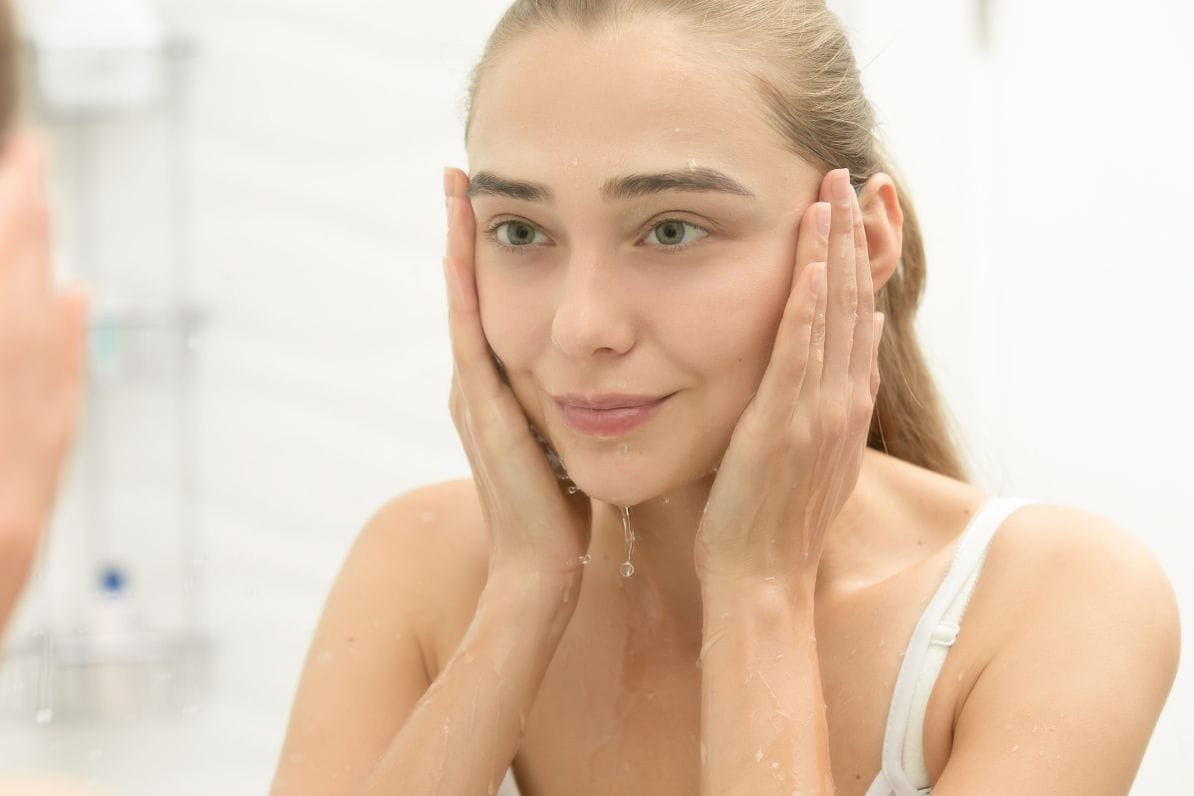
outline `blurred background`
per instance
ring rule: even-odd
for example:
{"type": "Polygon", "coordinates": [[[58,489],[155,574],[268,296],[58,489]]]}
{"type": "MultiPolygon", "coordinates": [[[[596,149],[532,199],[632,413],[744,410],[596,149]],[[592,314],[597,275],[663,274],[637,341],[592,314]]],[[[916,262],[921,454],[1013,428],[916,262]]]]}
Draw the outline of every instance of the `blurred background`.
{"type": "MultiPolygon", "coordinates": [[[[268,788],[306,648],[332,580],[360,525],[389,497],[418,485],[468,474],[447,410],[450,364],[441,272],[443,165],[467,167],[461,135],[466,79],[505,0],[416,4],[360,0],[24,0],[19,6],[25,48],[27,109],[49,144],[59,273],[90,285],[94,296],[88,409],[53,528],[0,660],[0,770],[58,771],[122,794],[262,794],[268,788]]],[[[916,201],[927,239],[930,277],[919,326],[979,484],[993,491],[1081,507],[1109,517],[1136,534],[1166,567],[1186,617],[1194,614],[1194,506],[1186,499],[1194,440],[1194,338],[1185,304],[1194,290],[1194,258],[1187,249],[1194,199],[1188,132],[1194,117],[1194,13],[1187,4],[1008,0],[837,0],[886,136],[916,201]]],[[[1132,794],[1194,794],[1194,666],[1187,655],[1132,794]]]]}

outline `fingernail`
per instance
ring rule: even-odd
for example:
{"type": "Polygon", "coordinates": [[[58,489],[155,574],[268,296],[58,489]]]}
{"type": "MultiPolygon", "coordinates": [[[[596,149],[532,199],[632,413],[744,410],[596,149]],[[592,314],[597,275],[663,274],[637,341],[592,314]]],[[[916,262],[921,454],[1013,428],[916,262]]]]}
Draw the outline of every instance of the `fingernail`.
{"type": "Polygon", "coordinates": [[[453,177],[451,167],[445,166],[443,169],[443,190],[446,197],[452,195],[453,177]]]}
{"type": "Polygon", "coordinates": [[[885,323],[885,314],[881,312],[876,312],[875,315],[877,321],[876,330],[876,340],[881,338],[885,323]]]}
{"type": "Polygon", "coordinates": [[[831,207],[829,203],[821,202],[817,202],[817,218],[816,220],[818,233],[821,238],[827,240],[831,224],[831,207]]]}
{"type": "Polygon", "coordinates": [[[449,233],[451,233],[454,197],[448,196],[445,200],[445,207],[447,228],[449,233]]]}
{"type": "Polygon", "coordinates": [[[840,169],[834,181],[833,189],[835,200],[844,205],[850,203],[853,198],[853,191],[850,182],[849,173],[849,169],[840,169]]]}

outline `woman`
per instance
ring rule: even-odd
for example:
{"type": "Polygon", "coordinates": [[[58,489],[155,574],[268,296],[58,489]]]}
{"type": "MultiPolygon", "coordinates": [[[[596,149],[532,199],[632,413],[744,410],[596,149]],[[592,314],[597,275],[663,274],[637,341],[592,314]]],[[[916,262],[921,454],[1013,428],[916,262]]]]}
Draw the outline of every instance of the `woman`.
{"type": "Polygon", "coordinates": [[[474,75],[466,134],[470,171],[447,170],[448,251],[444,263],[455,369],[450,404],[474,477],[413,490],[383,507],[359,536],[333,588],[305,665],[273,789],[275,793],[494,793],[511,763],[523,795],[588,793],[1119,794],[1127,792],[1175,675],[1180,643],[1175,598],[1159,565],[1127,532],[1083,511],[989,495],[966,481],[912,330],[926,265],[915,216],[873,135],[874,120],[840,24],[818,1],[529,0],[515,3],[499,24],[474,75]]]}

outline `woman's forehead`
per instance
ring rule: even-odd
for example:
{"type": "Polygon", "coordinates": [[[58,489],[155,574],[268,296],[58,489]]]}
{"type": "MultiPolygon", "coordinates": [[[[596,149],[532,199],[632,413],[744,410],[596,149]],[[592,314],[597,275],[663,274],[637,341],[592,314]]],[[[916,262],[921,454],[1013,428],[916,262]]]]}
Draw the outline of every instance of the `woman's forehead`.
{"type": "Polygon", "coordinates": [[[658,162],[664,152],[672,162],[668,167],[716,163],[727,166],[739,160],[783,153],[783,142],[769,122],[761,97],[747,74],[710,48],[704,37],[645,23],[620,29],[617,34],[545,29],[518,40],[485,68],[474,103],[468,143],[470,165],[485,168],[533,163],[563,168],[581,160],[621,170],[645,160],[658,162]]]}

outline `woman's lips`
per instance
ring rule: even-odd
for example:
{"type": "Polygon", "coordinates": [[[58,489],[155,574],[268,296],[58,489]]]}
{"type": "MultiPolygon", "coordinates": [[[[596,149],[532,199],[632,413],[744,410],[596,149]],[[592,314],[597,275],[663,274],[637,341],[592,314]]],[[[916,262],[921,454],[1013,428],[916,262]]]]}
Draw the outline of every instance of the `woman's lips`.
{"type": "Polygon", "coordinates": [[[562,418],[567,426],[578,433],[595,436],[615,436],[629,432],[655,415],[666,400],[672,396],[668,395],[656,400],[640,405],[608,409],[592,409],[571,405],[555,400],[562,418]]]}

